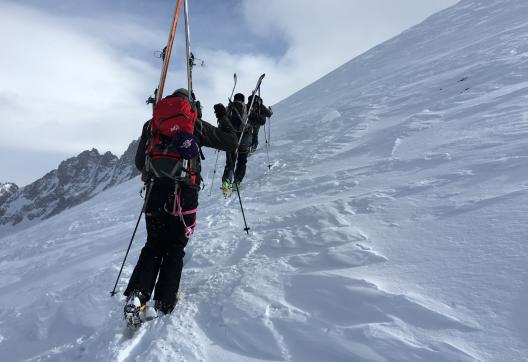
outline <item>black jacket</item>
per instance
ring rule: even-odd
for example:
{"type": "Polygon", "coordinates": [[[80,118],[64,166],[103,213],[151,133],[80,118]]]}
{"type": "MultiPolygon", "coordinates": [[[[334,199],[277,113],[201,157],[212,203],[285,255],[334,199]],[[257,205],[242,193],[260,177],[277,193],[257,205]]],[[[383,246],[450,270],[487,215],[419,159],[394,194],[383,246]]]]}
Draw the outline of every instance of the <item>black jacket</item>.
{"type": "MultiPolygon", "coordinates": [[[[248,121],[250,125],[255,126],[257,125],[262,126],[265,124],[267,117],[271,117],[273,113],[268,107],[266,107],[262,104],[259,105],[255,104],[253,105],[253,109],[251,112],[249,116],[249,121],[248,121]]],[[[248,110],[249,113],[249,108],[248,110]]],[[[249,107],[249,103],[248,106],[249,107]]]]}

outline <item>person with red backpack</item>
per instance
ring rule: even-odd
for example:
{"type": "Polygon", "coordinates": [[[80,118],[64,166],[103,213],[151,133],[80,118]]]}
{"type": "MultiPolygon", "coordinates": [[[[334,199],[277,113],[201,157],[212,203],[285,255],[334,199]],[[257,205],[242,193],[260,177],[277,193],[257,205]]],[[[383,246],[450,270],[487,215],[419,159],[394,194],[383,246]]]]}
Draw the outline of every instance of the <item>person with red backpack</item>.
{"type": "Polygon", "coordinates": [[[147,239],[124,293],[127,298],[125,309],[125,317],[128,323],[142,323],[139,319],[139,311],[144,309],[147,301],[151,299],[153,290],[156,311],[166,314],[171,313],[176,305],[183,265],[184,250],[196,224],[196,213],[201,180],[200,173],[201,169],[200,162],[203,157],[200,147],[205,146],[229,152],[236,149],[238,141],[236,133],[227,116],[226,108],[221,104],[216,104],[214,108],[218,123],[217,128],[199,118],[200,107],[183,87],[159,101],[154,110],[152,119],[144,124],[135,159],[136,167],[142,172],[146,187],[145,216],[147,232],[147,239]]]}

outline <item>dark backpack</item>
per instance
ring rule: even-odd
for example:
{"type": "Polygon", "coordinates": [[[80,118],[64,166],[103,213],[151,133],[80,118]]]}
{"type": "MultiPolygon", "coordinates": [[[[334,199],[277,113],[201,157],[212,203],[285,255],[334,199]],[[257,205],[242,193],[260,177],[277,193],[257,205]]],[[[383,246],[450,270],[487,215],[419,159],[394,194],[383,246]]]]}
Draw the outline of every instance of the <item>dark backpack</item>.
{"type": "Polygon", "coordinates": [[[229,104],[227,110],[227,114],[232,125],[237,132],[242,132],[244,127],[243,122],[247,121],[247,113],[245,103],[238,101],[234,101],[229,104]]]}
{"type": "Polygon", "coordinates": [[[190,103],[188,97],[182,94],[177,94],[162,99],[156,104],[150,124],[150,137],[146,146],[146,158],[145,171],[155,177],[165,177],[186,182],[192,184],[196,184],[196,159],[199,155],[200,150],[196,139],[193,135],[197,114],[196,106],[190,103]]]}

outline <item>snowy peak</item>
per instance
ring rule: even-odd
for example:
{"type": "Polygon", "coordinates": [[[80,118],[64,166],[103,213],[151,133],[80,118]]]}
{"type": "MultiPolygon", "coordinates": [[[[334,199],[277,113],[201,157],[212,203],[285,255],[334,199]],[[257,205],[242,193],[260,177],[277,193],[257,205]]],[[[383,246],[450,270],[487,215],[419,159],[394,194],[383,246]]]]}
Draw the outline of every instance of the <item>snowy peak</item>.
{"type": "Polygon", "coordinates": [[[104,155],[100,155],[96,149],[91,149],[93,150],[81,152],[78,156],[70,158],[60,163],[56,173],[60,184],[65,185],[71,182],[72,179],[79,180],[91,181],[91,179],[96,178],[98,173],[99,173],[103,170],[113,167],[119,158],[109,152],[105,153],[104,155]]]}
{"type": "Polygon", "coordinates": [[[12,195],[18,192],[18,186],[14,183],[6,182],[8,183],[1,183],[0,181],[0,205],[1,205],[12,195]]]}
{"type": "Polygon", "coordinates": [[[101,154],[95,149],[85,151],[60,163],[57,169],[51,171],[37,181],[20,189],[13,184],[2,184],[0,191],[0,225],[17,224],[25,220],[44,219],[57,214],[66,209],[86,201],[101,191],[130,179],[138,174],[132,161],[137,147],[137,141],[133,141],[120,159],[110,152],[101,154]]]}

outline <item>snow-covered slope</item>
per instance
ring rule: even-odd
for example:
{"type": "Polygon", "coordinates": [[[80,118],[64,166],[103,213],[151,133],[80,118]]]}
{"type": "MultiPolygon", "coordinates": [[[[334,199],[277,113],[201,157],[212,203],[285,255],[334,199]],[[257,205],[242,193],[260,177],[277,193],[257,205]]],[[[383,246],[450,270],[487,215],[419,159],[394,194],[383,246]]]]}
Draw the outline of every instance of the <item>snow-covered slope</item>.
{"type": "MultiPolygon", "coordinates": [[[[198,229],[188,248],[182,286],[184,297],[171,316],[155,320],[131,337],[125,334],[121,317],[122,299],[109,296],[142,202],[138,194],[141,182],[135,179],[108,190],[85,203],[20,232],[0,239],[0,354],[8,360],[57,361],[212,361],[525,361],[528,355],[528,313],[524,303],[528,296],[527,246],[528,184],[528,81],[528,4],[525,0],[469,1],[462,2],[354,60],[274,107],[270,156],[273,167],[269,173],[264,148],[251,157],[242,195],[252,235],[245,236],[237,199],[225,201],[215,188],[211,197],[202,191],[198,229]]],[[[146,234],[142,225],[119,287],[124,289],[146,234]]],[[[213,167],[212,153],[203,168],[213,167]]]]}

